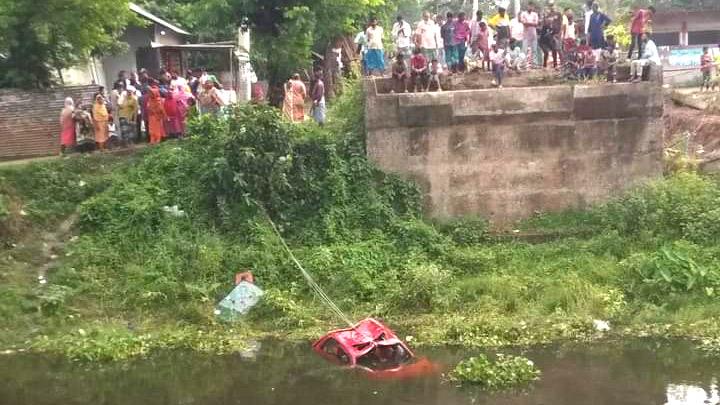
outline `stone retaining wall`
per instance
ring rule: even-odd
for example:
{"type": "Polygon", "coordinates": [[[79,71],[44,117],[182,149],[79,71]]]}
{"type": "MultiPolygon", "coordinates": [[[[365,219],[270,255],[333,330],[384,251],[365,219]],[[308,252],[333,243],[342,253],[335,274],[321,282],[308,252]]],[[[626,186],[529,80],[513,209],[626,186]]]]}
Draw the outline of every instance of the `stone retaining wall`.
{"type": "Polygon", "coordinates": [[[479,214],[488,218],[498,227],[537,213],[584,207],[603,200],[622,190],[662,174],[663,98],[660,86],[656,83],[592,85],[568,85],[410,94],[377,94],[373,80],[365,81],[367,144],[368,156],[382,168],[416,180],[425,192],[425,209],[431,217],[445,218],[479,214]]]}

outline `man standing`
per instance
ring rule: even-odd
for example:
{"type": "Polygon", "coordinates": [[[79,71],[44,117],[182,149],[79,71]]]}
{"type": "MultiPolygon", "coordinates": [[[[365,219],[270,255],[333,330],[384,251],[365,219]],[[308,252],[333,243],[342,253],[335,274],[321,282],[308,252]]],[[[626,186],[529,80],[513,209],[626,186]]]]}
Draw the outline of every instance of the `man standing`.
{"type": "Polygon", "coordinates": [[[599,6],[597,2],[592,5],[593,12],[590,19],[589,32],[589,45],[595,50],[604,48],[606,45],[604,32],[606,28],[612,21],[607,15],[599,11],[599,6]]]}
{"type": "MultiPolygon", "coordinates": [[[[546,13],[544,25],[548,26],[551,30],[551,37],[549,37],[547,42],[553,57],[553,66],[557,68],[559,60],[559,54],[561,39],[563,17],[561,13],[555,9],[554,0],[549,0],[548,5],[548,9],[546,13]]],[[[543,63],[547,64],[547,60],[543,63]]]]}
{"type": "Polygon", "coordinates": [[[527,55],[528,65],[533,68],[541,65],[540,56],[538,48],[538,42],[537,29],[539,22],[539,17],[535,10],[535,6],[533,2],[529,2],[527,8],[527,9],[520,14],[520,22],[524,25],[522,48],[523,52],[527,55]]]}
{"type": "Polygon", "coordinates": [[[409,23],[405,21],[402,16],[397,16],[396,22],[393,25],[391,33],[396,46],[396,54],[402,54],[405,58],[409,57],[411,49],[411,39],[412,29],[409,23]]]}
{"type": "Polygon", "coordinates": [[[630,47],[628,53],[628,59],[632,59],[634,49],[637,44],[638,50],[638,59],[643,55],[643,44],[641,40],[642,35],[647,32],[647,27],[653,16],[656,10],[652,6],[647,9],[638,8],[632,16],[630,30],[632,38],[630,47]]]}
{"type": "Polygon", "coordinates": [[[417,25],[415,33],[417,45],[418,45],[422,53],[425,57],[427,61],[429,61],[436,57],[437,42],[436,41],[436,30],[435,23],[432,19],[430,13],[426,11],[423,14],[423,18],[417,25]]]}
{"type": "Polygon", "coordinates": [[[470,26],[465,18],[465,12],[458,13],[455,29],[455,41],[457,50],[458,62],[458,69],[461,73],[465,71],[465,57],[467,49],[467,45],[470,40],[471,34],[470,26]]]}
{"type": "Polygon", "coordinates": [[[324,73],[320,70],[315,72],[315,77],[316,81],[312,91],[311,97],[313,102],[312,113],[313,117],[320,126],[324,126],[326,114],[325,93],[325,88],[324,83],[322,79],[324,73]]]}
{"type": "Polygon", "coordinates": [[[471,36],[470,44],[471,48],[471,54],[475,54],[478,47],[477,43],[479,36],[478,36],[480,29],[480,23],[484,21],[483,15],[483,11],[477,10],[475,19],[471,22],[470,26],[471,36]]]}
{"type": "Polygon", "coordinates": [[[634,83],[640,82],[642,77],[644,68],[647,67],[658,66],[662,63],[656,46],[654,42],[647,33],[643,33],[640,38],[641,44],[643,47],[643,53],[641,58],[636,60],[631,61],[630,75],[634,83]]]}
{"type": "Polygon", "coordinates": [[[446,21],[441,30],[441,35],[444,43],[445,55],[445,59],[449,72],[455,72],[458,64],[457,50],[455,46],[455,21],[451,12],[448,12],[446,21]]]}
{"type": "Polygon", "coordinates": [[[369,75],[372,75],[376,70],[381,76],[384,72],[385,68],[384,55],[383,36],[384,32],[382,27],[378,26],[377,19],[374,17],[370,19],[370,25],[366,31],[367,44],[366,61],[366,67],[369,75]]]}
{"type": "Polygon", "coordinates": [[[497,42],[500,48],[505,49],[509,43],[510,37],[510,21],[509,17],[506,12],[506,9],[502,7],[498,7],[498,13],[493,16],[488,22],[488,26],[489,26],[496,32],[497,38],[497,42]]]}

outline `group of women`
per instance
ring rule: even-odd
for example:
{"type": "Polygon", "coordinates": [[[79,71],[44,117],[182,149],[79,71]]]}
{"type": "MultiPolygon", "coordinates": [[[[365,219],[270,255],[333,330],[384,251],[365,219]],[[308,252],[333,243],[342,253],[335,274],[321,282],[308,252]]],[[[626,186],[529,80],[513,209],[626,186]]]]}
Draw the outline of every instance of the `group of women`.
{"type": "Polygon", "coordinates": [[[133,145],[144,137],[152,144],[156,144],[167,138],[181,138],[185,135],[188,116],[194,113],[205,114],[216,114],[225,103],[219,92],[220,85],[216,78],[203,72],[190,72],[184,77],[163,71],[158,78],[152,78],[143,70],[139,75],[135,74],[128,76],[122,71],[108,96],[102,87],[94,94],[92,106],[83,106],[81,102],[75,104],[71,98],[67,98],[60,116],[61,133],[60,140],[62,154],[69,148],[92,144],[99,150],[105,150],[109,141],[114,138],[121,145],[133,145]]]}

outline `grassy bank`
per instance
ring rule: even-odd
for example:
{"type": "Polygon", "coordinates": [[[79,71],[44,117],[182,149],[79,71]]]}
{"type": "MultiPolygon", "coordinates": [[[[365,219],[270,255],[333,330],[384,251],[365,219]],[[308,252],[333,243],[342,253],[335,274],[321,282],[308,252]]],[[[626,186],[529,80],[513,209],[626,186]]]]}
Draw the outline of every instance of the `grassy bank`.
{"type": "Polygon", "coordinates": [[[714,180],[683,172],[629,193],[626,197],[585,212],[544,216],[519,225],[525,232],[561,235],[542,244],[493,238],[482,220],[469,218],[448,223],[430,223],[422,218],[417,186],[380,171],[365,159],[360,94],[351,87],[334,107],[327,128],[286,125],[271,108],[241,107],[226,122],[206,119],[191,123],[192,140],[169,142],[131,157],[81,156],[0,171],[0,218],[5,246],[0,259],[0,347],[45,350],[85,359],[120,359],[173,347],[218,352],[241,350],[244,340],[270,335],[285,338],[312,338],[339,324],[311,292],[273,234],[265,213],[278,225],[294,252],[342,309],[356,319],[368,316],[382,317],[416,344],[453,344],[483,346],[541,343],[565,339],[588,340],[615,335],[648,335],[706,338],[711,342],[720,335],[720,244],[720,185],[714,180]],[[224,323],[214,317],[214,306],[231,288],[234,273],[251,268],[266,294],[261,304],[240,322],[224,323]],[[76,219],[65,233],[54,231],[68,218],[76,219]],[[47,268],[46,284],[38,282],[37,268],[47,268]],[[597,320],[609,322],[610,331],[599,331],[597,320]],[[41,242],[46,238],[54,241],[50,254],[41,242]]]}

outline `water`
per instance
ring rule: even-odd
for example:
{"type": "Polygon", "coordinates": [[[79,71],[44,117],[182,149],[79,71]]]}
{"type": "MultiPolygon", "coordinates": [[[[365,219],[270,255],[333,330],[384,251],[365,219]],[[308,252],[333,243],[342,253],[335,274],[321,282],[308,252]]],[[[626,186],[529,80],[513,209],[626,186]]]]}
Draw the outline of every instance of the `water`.
{"type": "MultiPolygon", "coordinates": [[[[688,343],[636,342],[620,344],[606,343],[589,346],[571,345],[535,349],[523,352],[543,370],[543,378],[527,392],[488,395],[458,388],[436,375],[405,381],[372,380],[362,373],[332,366],[314,354],[308,346],[263,342],[255,355],[213,356],[185,353],[171,353],[123,364],[84,365],[37,355],[0,356],[0,405],[90,405],[139,405],[150,404],[195,405],[225,404],[260,405],[273,404],[318,405],[328,404],[359,405],[412,404],[423,405],[490,404],[525,405],[632,404],[704,405],[720,403],[717,386],[720,375],[720,361],[705,358],[688,343]]],[[[450,365],[473,353],[463,349],[429,349],[420,353],[439,363],[450,365]]]]}

